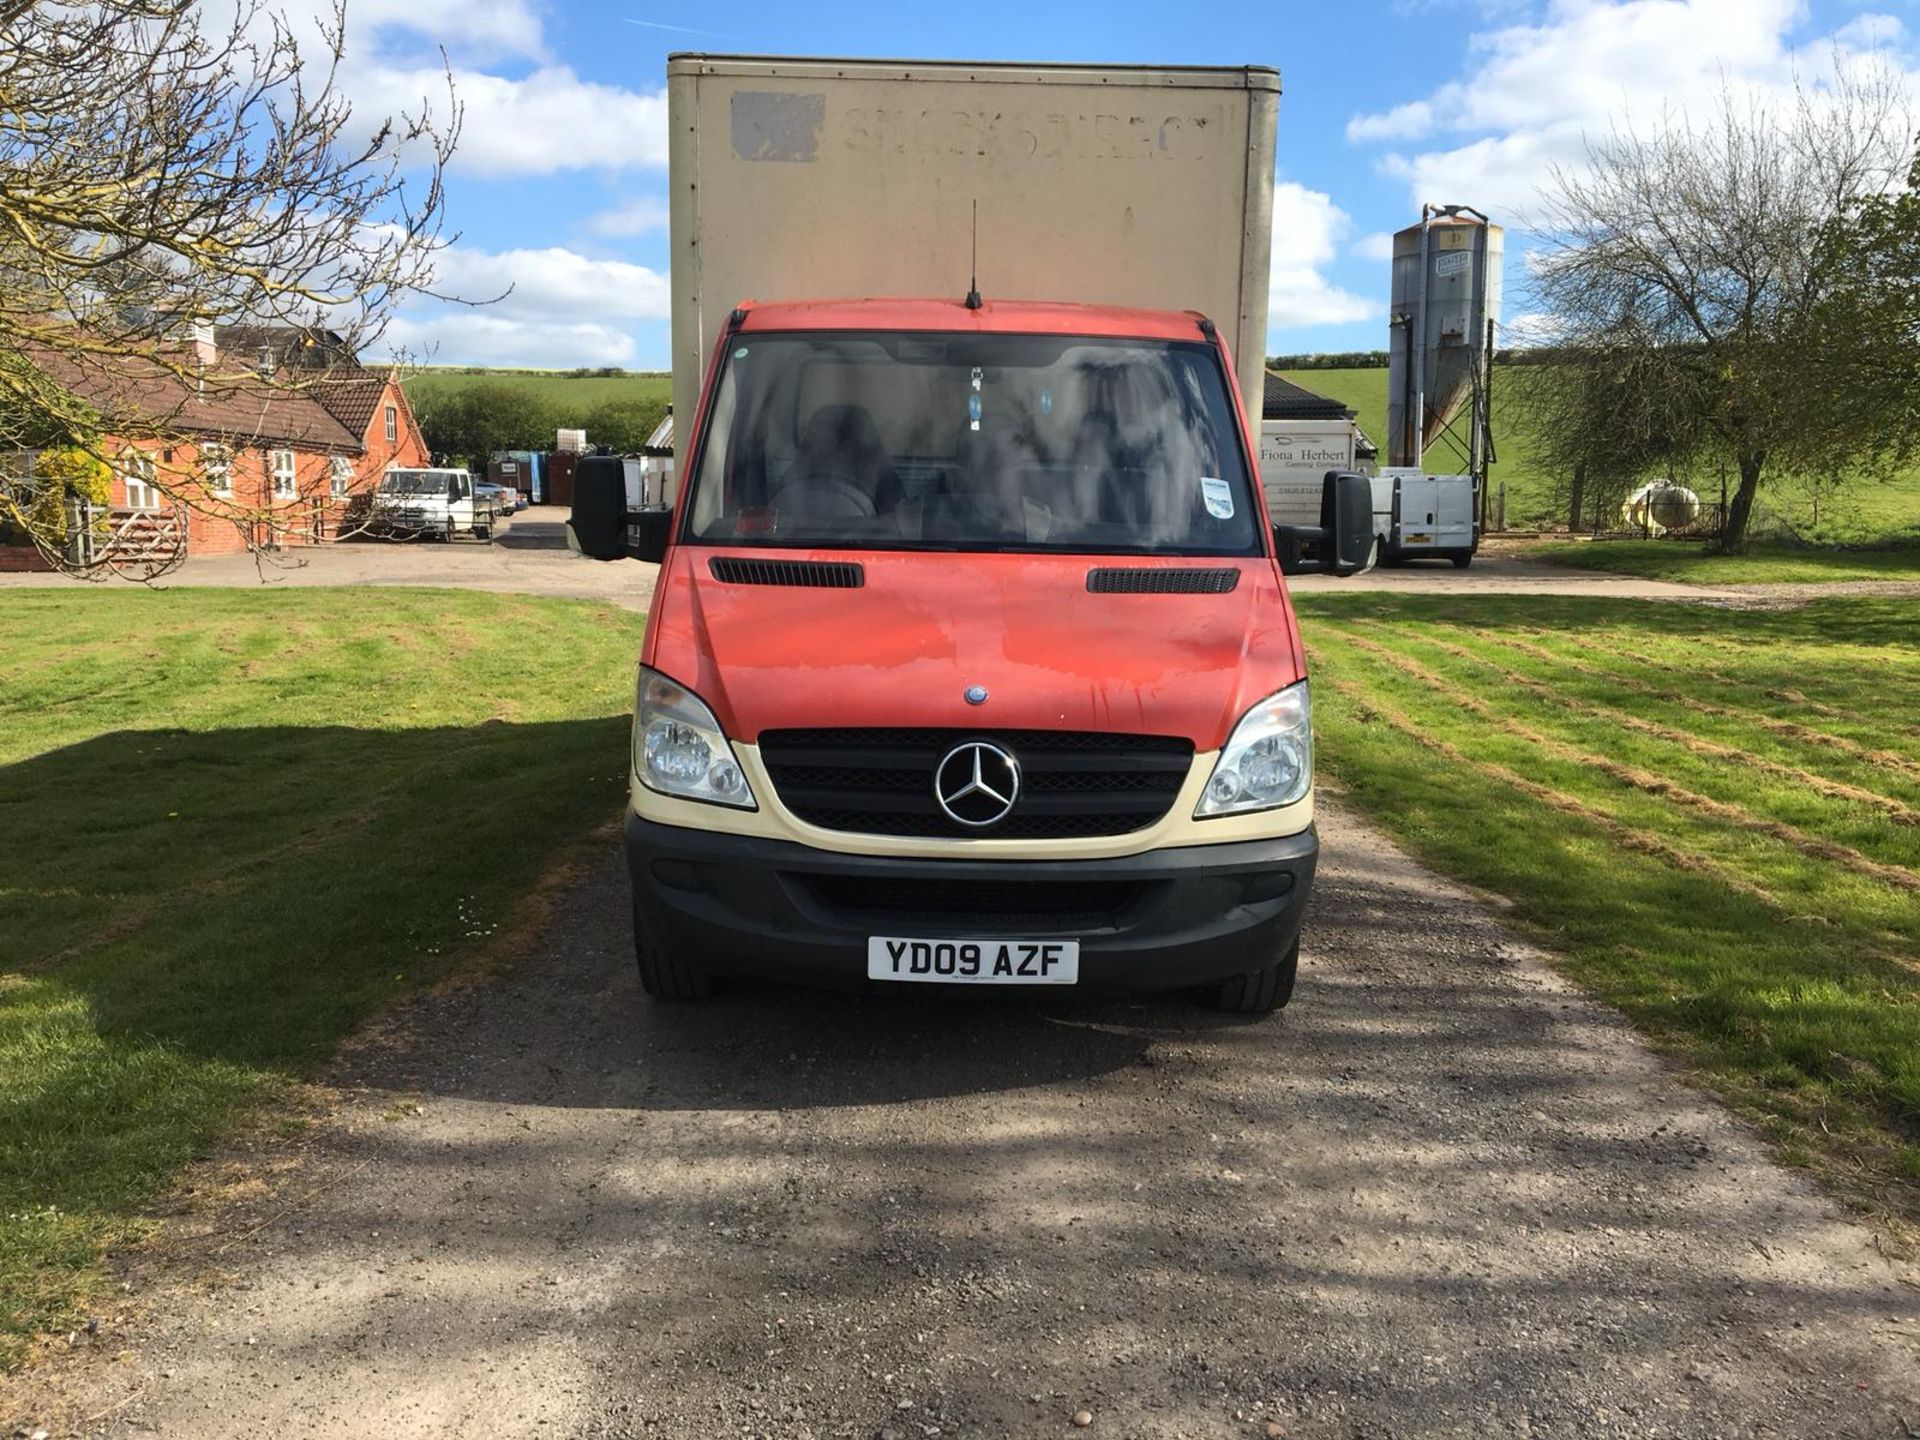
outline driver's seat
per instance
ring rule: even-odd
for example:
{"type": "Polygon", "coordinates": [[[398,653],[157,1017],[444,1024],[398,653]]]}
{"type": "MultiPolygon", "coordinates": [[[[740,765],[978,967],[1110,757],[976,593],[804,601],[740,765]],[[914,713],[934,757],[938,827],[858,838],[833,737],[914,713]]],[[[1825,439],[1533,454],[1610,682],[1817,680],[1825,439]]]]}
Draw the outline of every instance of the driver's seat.
{"type": "Polygon", "coordinates": [[[894,510],[903,496],[903,487],[870,413],[863,407],[847,404],[824,404],[809,417],[796,455],[773,489],[769,503],[784,516],[792,515],[807,519],[868,518],[894,510]]]}

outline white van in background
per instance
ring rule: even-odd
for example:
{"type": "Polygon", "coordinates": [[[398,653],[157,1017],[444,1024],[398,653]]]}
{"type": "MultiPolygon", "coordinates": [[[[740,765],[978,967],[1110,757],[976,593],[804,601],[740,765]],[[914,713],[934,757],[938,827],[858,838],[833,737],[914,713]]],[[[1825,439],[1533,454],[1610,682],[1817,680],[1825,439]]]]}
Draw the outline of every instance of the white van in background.
{"type": "Polygon", "coordinates": [[[460,534],[492,542],[496,519],[494,504],[476,496],[474,477],[467,470],[439,468],[397,469],[388,470],[374,494],[367,527],[372,532],[400,538],[453,538],[460,534]]]}
{"type": "Polygon", "coordinates": [[[1476,486],[1472,475],[1433,475],[1414,468],[1385,467],[1373,476],[1375,530],[1381,541],[1380,562],[1389,565],[1420,558],[1447,559],[1462,570],[1470,565],[1478,543],[1476,486]]]}

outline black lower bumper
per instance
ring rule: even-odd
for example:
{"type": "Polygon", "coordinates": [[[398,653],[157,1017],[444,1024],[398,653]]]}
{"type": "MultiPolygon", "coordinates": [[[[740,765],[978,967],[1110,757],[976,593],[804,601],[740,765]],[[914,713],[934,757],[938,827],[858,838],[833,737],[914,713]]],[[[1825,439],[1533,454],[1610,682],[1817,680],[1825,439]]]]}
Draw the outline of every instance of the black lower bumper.
{"type": "Polygon", "coordinates": [[[1170,989],[1232,977],[1275,964],[1297,939],[1318,855],[1314,831],[1275,839],[1169,849],[1113,859],[1028,861],[918,859],[840,854],[787,842],[659,825],[629,813],[625,833],[637,921],[653,943],[712,974],[866,986],[867,937],[1073,939],[1080,941],[1080,984],[1088,988],[1143,991],[1170,989]]]}

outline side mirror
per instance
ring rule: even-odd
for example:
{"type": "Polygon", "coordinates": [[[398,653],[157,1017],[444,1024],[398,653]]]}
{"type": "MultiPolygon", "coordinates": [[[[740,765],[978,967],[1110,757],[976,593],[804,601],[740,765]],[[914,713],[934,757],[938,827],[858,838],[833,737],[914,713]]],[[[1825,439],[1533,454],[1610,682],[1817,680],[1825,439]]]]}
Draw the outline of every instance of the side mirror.
{"type": "Polygon", "coordinates": [[[658,564],[664,559],[669,543],[674,512],[670,509],[648,509],[629,512],[627,517],[629,532],[628,552],[633,558],[658,564]]]}
{"type": "Polygon", "coordinates": [[[573,477],[573,498],[568,528],[571,547],[588,557],[600,560],[622,559],[627,555],[626,534],[627,513],[624,468],[618,459],[586,455],[577,462],[573,477]]]}
{"type": "Polygon", "coordinates": [[[574,471],[572,508],[568,528],[569,547],[588,557],[603,560],[633,558],[657,563],[664,559],[670,541],[673,513],[670,509],[629,510],[624,462],[617,456],[587,455],[579,460],[574,471]]]}
{"type": "Polygon", "coordinates": [[[1275,526],[1275,536],[1283,574],[1324,573],[1343,577],[1361,573],[1370,567],[1375,556],[1372,507],[1372,486],[1369,477],[1353,472],[1328,471],[1323,482],[1320,525],[1316,526],[1275,526]],[[1310,559],[1305,553],[1309,546],[1314,551],[1310,559]]]}

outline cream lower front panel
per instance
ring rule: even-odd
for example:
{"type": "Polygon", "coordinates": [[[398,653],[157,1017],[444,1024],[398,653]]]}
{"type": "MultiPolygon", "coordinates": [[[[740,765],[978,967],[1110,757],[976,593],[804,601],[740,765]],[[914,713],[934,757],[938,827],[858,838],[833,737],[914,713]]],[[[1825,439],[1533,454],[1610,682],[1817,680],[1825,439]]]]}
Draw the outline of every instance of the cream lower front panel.
{"type": "Polygon", "coordinates": [[[666,825],[785,841],[835,853],[926,858],[1009,859],[1093,859],[1123,857],[1171,848],[1280,838],[1305,831],[1313,822],[1313,794],[1290,806],[1247,814],[1195,819],[1194,813],[1219,752],[1197,753],[1179,792],[1165,816],[1151,826],[1123,834],[1065,839],[1024,839],[900,837],[828,829],[801,821],[782,805],[756,745],[733,744],[758,805],[753,811],[664,796],[646,787],[630,772],[630,806],[643,819],[666,825]]]}

